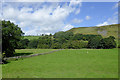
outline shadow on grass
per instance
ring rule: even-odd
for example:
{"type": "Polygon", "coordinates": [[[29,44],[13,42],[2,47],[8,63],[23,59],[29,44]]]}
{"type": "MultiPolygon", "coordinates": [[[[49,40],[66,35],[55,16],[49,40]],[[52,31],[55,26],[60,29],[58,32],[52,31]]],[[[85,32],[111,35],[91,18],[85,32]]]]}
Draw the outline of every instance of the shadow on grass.
{"type": "Polygon", "coordinates": [[[4,60],[3,61],[2,59],[2,64],[7,64],[11,62],[4,60]]]}
{"type": "Polygon", "coordinates": [[[25,59],[23,57],[34,53],[15,53],[14,56],[10,57],[6,57],[9,58],[11,58],[10,60],[2,60],[3,65],[4,64],[7,64],[11,62],[12,61],[18,61],[19,59],[23,59],[21,60],[25,59]],[[20,58],[18,58],[18,57],[19,56],[24,56],[20,58]],[[15,57],[17,58],[13,58],[11,57],[15,57]]]}
{"type": "Polygon", "coordinates": [[[15,53],[14,56],[23,56],[32,54],[34,53],[15,53]]]}

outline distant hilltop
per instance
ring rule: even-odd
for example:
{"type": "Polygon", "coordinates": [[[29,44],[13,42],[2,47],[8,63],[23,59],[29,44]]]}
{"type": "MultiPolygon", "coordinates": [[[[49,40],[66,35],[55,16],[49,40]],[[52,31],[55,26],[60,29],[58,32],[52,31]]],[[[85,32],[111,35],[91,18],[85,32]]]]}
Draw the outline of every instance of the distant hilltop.
{"type": "Polygon", "coordinates": [[[83,27],[73,28],[67,31],[68,33],[70,31],[74,33],[75,34],[79,33],[84,34],[95,34],[95,35],[99,34],[103,36],[104,37],[115,36],[113,37],[118,38],[118,26],[120,26],[120,24],[113,24],[111,25],[101,26],[97,27],[99,26],[89,27],[83,27]]]}

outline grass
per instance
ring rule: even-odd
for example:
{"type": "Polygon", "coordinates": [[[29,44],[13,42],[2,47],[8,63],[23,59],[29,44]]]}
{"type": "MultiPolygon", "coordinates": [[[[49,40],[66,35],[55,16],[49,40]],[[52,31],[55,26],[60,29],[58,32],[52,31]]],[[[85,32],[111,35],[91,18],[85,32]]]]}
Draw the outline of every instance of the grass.
{"type": "Polygon", "coordinates": [[[0,63],[0,79],[2,79],[2,65],[0,63]]]}
{"type": "Polygon", "coordinates": [[[35,54],[48,52],[56,50],[57,49],[16,49],[16,51],[15,49],[16,55],[20,56],[18,55],[26,55],[35,54]]]}
{"type": "Polygon", "coordinates": [[[95,35],[99,34],[103,36],[103,37],[107,37],[112,36],[116,37],[117,40],[118,38],[118,24],[113,24],[115,25],[111,25],[96,27],[83,27],[73,28],[67,31],[70,31],[74,33],[74,34],[78,33],[85,34],[95,34],[95,35]],[[102,33],[97,32],[99,31],[102,33]]]}
{"type": "Polygon", "coordinates": [[[24,39],[32,40],[35,39],[39,39],[40,36],[24,36],[24,39]]]}
{"type": "MultiPolygon", "coordinates": [[[[65,49],[67,50],[63,50],[56,52],[55,52],[51,54],[36,56],[37,57],[26,58],[22,60],[21,59],[17,61],[11,61],[10,63],[2,65],[3,77],[4,78],[118,78],[118,49],[100,49],[102,50],[96,49],[65,49]]],[[[24,49],[23,51],[25,52],[24,49]]]]}

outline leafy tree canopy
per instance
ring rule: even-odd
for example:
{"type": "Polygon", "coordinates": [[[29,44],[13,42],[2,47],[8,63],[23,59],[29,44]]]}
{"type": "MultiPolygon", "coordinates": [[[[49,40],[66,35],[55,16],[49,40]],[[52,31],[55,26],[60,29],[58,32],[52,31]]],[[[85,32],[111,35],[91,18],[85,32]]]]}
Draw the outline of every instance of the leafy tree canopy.
{"type": "Polygon", "coordinates": [[[14,48],[18,46],[18,42],[20,41],[22,37],[20,37],[24,34],[21,29],[21,28],[18,27],[18,25],[14,25],[16,24],[9,22],[11,21],[4,21],[6,20],[2,21],[2,52],[6,54],[4,54],[6,57],[13,56],[14,52],[15,52],[14,48]]]}

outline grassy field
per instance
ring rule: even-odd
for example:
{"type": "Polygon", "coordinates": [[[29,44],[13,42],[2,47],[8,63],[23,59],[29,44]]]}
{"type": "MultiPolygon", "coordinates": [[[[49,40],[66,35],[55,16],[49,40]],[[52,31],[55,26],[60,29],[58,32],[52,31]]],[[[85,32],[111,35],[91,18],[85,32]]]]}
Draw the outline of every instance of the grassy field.
{"type": "Polygon", "coordinates": [[[24,36],[24,39],[32,40],[35,39],[39,39],[40,36],[24,36]]]}
{"type": "MultiPolygon", "coordinates": [[[[49,54],[43,55],[38,56],[29,58],[21,59],[17,61],[11,61],[10,63],[2,65],[3,77],[4,78],[117,78],[118,76],[118,50],[116,49],[100,49],[102,50],[96,49],[65,49],[67,50],[63,50],[49,54]]],[[[26,50],[17,50],[15,51],[19,53],[21,51],[26,52],[26,50]]],[[[34,50],[30,50],[36,53],[36,49],[34,50]]],[[[41,53],[41,50],[40,51],[41,53]]]]}

